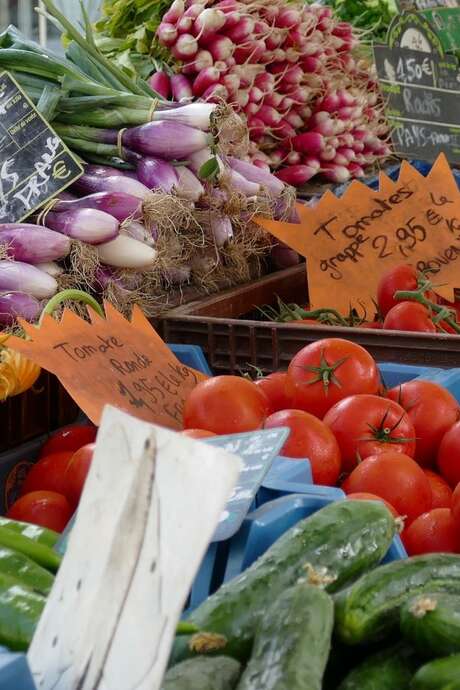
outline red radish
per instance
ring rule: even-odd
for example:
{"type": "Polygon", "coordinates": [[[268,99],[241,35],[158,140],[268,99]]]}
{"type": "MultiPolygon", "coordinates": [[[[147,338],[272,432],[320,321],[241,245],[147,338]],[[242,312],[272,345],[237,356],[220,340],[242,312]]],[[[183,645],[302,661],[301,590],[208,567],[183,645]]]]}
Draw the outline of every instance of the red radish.
{"type": "Polygon", "coordinates": [[[183,15],[185,10],[185,6],[183,0],[174,0],[169,9],[165,13],[162,18],[162,22],[172,23],[173,24],[177,22],[183,15]]]}
{"type": "Polygon", "coordinates": [[[192,86],[193,95],[196,97],[200,96],[211,86],[218,83],[220,78],[220,72],[214,67],[208,67],[200,71],[200,72],[195,79],[192,86]]]}
{"type": "Polygon", "coordinates": [[[283,105],[285,98],[281,95],[274,91],[264,96],[264,104],[269,105],[277,109],[281,107],[284,111],[285,109],[283,105]]]}
{"type": "Polygon", "coordinates": [[[221,84],[213,84],[208,87],[202,95],[203,100],[213,102],[218,102],[222,100],[228,101],[228,92],[226,88],[221,84]]]}
{"type": "Polygon", "coordinates": [[[237,45],[249,37],[253,33],[255,24],[254,20],[248,15],[243,16],[238,24],[234,26],[229,28],[228,30],[224,27],[226,35],[237,45]]]}
{"type": "Polygon", "coordinates": [[[255,117],[248,118],[248,125],[251,135],[251,139],[256,142],[259,138],[263,137],[266,129],[265,123],[259,118],[255,117]]]}
{"type": "Polygon", "coordinates": [[[231,11],[225,14],[225,30],[227,31],[231,28],[236,26],[240,23],[242,16],[240,12],[235,10],[236,11],[231,11]]]}
{"type": "Polygon", "coordinates": [[[174,101],[181,102],[191,100],[193,96],[192,88],[190,82],[187,77],[181,74],[173,74],[170,79],[172,95],[174,101]]]}
{"type": "Polygon", "coordinates": [[[301,64],[302,67],[305,72],[316,73],[321,69],[321,63],[318,58],[314,56],[308,57],[303,57],[301,64]]]}
{"type": "Polygon", "coordinates": [[[193,23],[193,19],[190,17],[184,16],[177,22],[176,27],[179,34],[190,33],[192,29],[193,23]]]}
{"type": "Polygon", "coordinates": [[[187,17],[191,17],[193,21],[194,20],[199,16],[204,9],[204,4],[194,3],[187,8],[184,14],[187,17]]]}
{"type": "Polygon", "coordinates": [[[236,0],[221,0],[217,3],[216,3],[215,7],[225,12],[225,13],[230,12],[236,11],[239,9],[240,5],[236,0]]]}
{"type": "Polygon", "coordinates": [[[256,87],[252,87],[249,91],[249,98],[250,102],[257,103],[258,103],[263,99],[264,95],[262,91],[258,88],[256,87]]]}
{"type": "Polygon", "coordinates": [[[284,120],[288,122],[295,130],[298,130],[302,128],[303,124],[303,120],[295,111],[291,110],[289,113],[284,116],[284,120]]]}
{"type": "Polygon", "coordinates": [[[280,47],[283,42],[284,37],[282,32],[277,30],[272,30],[270,34],[266,38],[266,45],[269,50],[274,50],[279,47],[280,47]]]}
{"type": "Polygon", "coordinates": [[[166,73],[162,71],[158,71],[153,74],[149,79],[149,84],[151,88],[164,98],[167,99],[169,98],[171,86],[169,77],[166,73]]]}
{"type": "Polygon", "coordinates": [[[286,158],[286,161],[288,165],[297,165],[301,163],[301,156],[298,152],[294,151],[291,151],[286,158]]]}
{"type": "Polygon", "coordinates": [[[246,107],[249,101],[249,92],[248,90],[240,89],[236,97],[236,101],[242,110],[246,107]]]}
{"type": "Polygon", "coordinates": [[[180,35],[177,40],[171,51],[176,58],[180,60],[187,60],[191,57],[195,56],[198,50],[198,44],[195,38],[190,34],[185,33],[180,35]]]}
{"type": "Polygon", "coordinates": [[[260,106],[256,103],[252,102],[248,102],[248,103],[244,111],[247,116],[256,115],[258,112],[260,106]]]}
{"type": "Polygon", "coordinates": [[[282,118],[281,114],[271,107],[266,105],[262,105],[259,110],[258,113],[259,118],[267,125],[271,126],[275,126],[279,124],[282,118]]]}
{"type": "Polygon", "coordinates": [[[199,50],[193,62],[189,63],[192,67],[193,73],[197,73],[206,68],[213,66],[214,61],[212,56],[210,52],[206,50],[199,50]]]}
{"type": "Polygon", "coordinates": [[[324,138],[321,134],[313,132],[305,132],[305,133],[298,135],[292,139],[292,144],[295,150],[309,154],[318,154],[325,148],[326,144],[324,138]]]}
{"type": "Polygon", "coordinates": [[[234,74],[227,74],[222,77],[221,81],[228,91],[230,95],[235,95],[240,87],[240,79],[238,75],[234,74]]]}
{"type": "MultiPolygon", "coordinates": [[[[322,162],[323,161],[330,162],[335,160],[336,156],[336,150],[333,146],[327,145],[326,145],[324,149],[319,153],[319,156],[322,162]]],[[[345,160],[345,163],[349,162],[345,160]]]]}
{"type": "Polygon", "coordinates": [[[282,119],[279,124],[273,129],[274,135],[283,139],[290,139],[295,136],[296,131],[293,126],[289,122],[284,119],[282,119]]]}
{"type": "Polygon", "coordinates": [[[306,183],[317,174],[317,170],[304,165],[291,165],[293,166],[288,166],[276,172],[275,174],[279,179],[288,184],[295,186],[300,186],[306,183]]]}
{"type": "Polygon", "coordinates": [[[206,47],[211,54],[214,60],[225,60],[233,54],[235,47],[234,43],[227,37],[219,34],[214,34],[212,38],[206,42],[206,47]]]}
{"type": "Polygon", "coordinates": [[[296,9],[287,7],[281,9],[278,15],[275,20],[275,25],[280,28],[291,28],[301,23],[302,19],[301,13],[296,9]]]}
{"type": "Polygon", "coordinates": [[[162,21],[157,30],[157,35],[159,40],[162,45],[169,47],[174,45],[177,39],[178,33],[176,27],[173,25],[162,21]]]}
{"type": "Polygon", "coordinates": [[[226,16],[221,10],[214,8],[206,8],[199,14],[194,23],[194,33],[198,38],[210,36],[219,31],[226,23],[226,16]]]}
{"type": "Polygon", "coordinates": [[[346,182],[350,179],[350,171],[346,167],[334,164],[325,164],[323,167],[323,173],[326,178],[333,182],[340,184],[346,182]]]}

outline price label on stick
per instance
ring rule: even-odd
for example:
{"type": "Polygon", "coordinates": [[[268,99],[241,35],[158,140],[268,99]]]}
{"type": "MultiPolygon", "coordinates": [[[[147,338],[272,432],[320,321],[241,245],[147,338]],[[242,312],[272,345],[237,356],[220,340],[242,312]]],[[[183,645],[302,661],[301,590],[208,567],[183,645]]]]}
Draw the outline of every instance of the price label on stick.
{"type": "Polygon", "coordinates": [[[20,324],[31,340],[10,337],[7,343],[10,347],[19,351],[44,368],[55,374],[82,410],[94,423],[99,424],[104,404],[111,404],[146,421],[154,422],[173,429],[181,429],[184,403],[188,395],[198,382],[207,378],[205,375],[180,363],[161,339],[137,306],[133,310],[131,321],[126,320],[111,304],[105,303],[106,319],[102,318],[89,309],[91,321],[85,321],[66,308],[59,323],[48,315],[43,320],[39,328],[20,320],[20,324]]]}
{"type": "Polygon", "coordinates": [[[83,173],[83,169],[62,141],[38,111],[28,97],[9,73],[3,71],[0,75],[0,222],[14,222],[22,220],[76,180],[83,173]]]}
{"type": "Polygon", "coordinates": [[[28,661],[38,690],[160,690],[177,624],[193,581],[226,501],[238,477],[241,461],[222,449],[207,445],[134,418],[112,407],[106,407],[102,418],[94,456],[66,553],[28,653],[28,661]]]}
{"type": "Polygon", "coordinates": [[[436,292],[453,302],[455,288],[459,285],[460,251],[460,193],[445,156],[441,155],[426,178],[421,175],[407,162],[403,162],[397,182],[393,182],[381,174],[381,187],[377,193],[355,180],[340,199],[330,192],[325,194],[315,208],[297,204],[301,223],[293,224],[258,218],[257,223],[306,258],[310,299],[312,308],[334,308],[344,314],[348,313],[350,306],[364,309],[370,318],[375,312],[374,302],[380,277],[385,270],[402,263],[407,263],[426,273],[436,285],[436,292]]]}

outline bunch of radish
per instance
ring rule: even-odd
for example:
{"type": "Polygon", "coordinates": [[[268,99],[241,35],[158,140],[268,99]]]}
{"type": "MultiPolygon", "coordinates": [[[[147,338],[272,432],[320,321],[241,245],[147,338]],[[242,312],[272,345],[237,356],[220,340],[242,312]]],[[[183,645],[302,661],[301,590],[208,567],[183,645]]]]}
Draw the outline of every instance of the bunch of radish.
{"type": "Polygon", "coordinates": [[[257,167],[277,170],[279,179],[296,186],[302,185],[319,173],[332,182],[342,183],[364,175],[364,168],[389,154],[388,131],[374,71],[366,62],[355,56],[358,40],[350,24],[335,20],[330,7],[289,3],[284,0],[243,2],[236,0],[221,0],[215,3],[204,0],[175,0],[164,15],[157,31],[159,42],[171,52],[175,74],[170,76],[162,70],[151,76],[151,86],[165,97],[181,102],[197,99],[230,103],[247,118],[251,141],[249,157],[257,167]]]}

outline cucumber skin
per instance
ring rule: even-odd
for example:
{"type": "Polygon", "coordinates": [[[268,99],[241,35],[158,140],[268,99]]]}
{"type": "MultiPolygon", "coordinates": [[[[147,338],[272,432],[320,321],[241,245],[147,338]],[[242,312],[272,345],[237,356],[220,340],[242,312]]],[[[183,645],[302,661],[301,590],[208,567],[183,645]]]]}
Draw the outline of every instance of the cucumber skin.
{"type": "Polygon", "coordinates": [[[426,597],[436,602],[436,609],[427,612],[421,617],[417,617],[410,610],[420,597],[415,597],[407,601],[400,611],[400,626],[403,636],[417,648],[422,654],[430,656],[442,656],[460,653],[460,596],[441,593],[426,593],[426,597]]]}
{"type": "Polygon", "coordinates": [[[407,690],[414,673],[420,664],[418,659],[413,650],[399,644],[377,653],[369,657],[350,672],[336,690],[407,690]]]}
{"type": "Polygon", "coordinates": [[[350,645],[367,643],[384,638],[398,625],[400,608],[409,598],[417,594],[432,591],[460,593],[460,556],[452,554],[428,554],[390,563],[367,573],[346,589],[335,595],[335,632],[340,640],[350,645]]]}
{"type": "Polygon", "coordinates": [[[460,655],[454,655],[445,658],[437,659],[426,664],[419,669],[413,678],[410,686],[410,690],[460,690],[460,655]]]}
{"type": "Polygon", "coordinates": [[[171,668],[165,676],[161,690],[234,690],[241,673],[241,666],[237,661],[228,657],[208,657],[200,656],[186,661],[185,661],[171,668]]]}
{"type": "Polygon", "coordinates": [[[321,690],[323,677],[330,650],[333,625],[334,607],[331,597],[321,589],[304,583],[300,583],[284,592],[268,610],[261,620],[256,634],[252,656],[238,686],[238,690],[316,690],[321,690]]]}
{"type": "Polygon", "coordinates": [[[46,598],[28,588],[20,583],[5,575],[0,574],[0,645],[4,645],[13,651],[26,651],[31,641],[40,617],[46,603],[46,598]]]}
{"type": "MultiPolygon", "coordinates": [[[[314,567],[326,567],[338,578],[327,587],[327,591],[335,591],[379,563],[388,550],[396,530],[394,518],[382,503],[362,501],[342,501],[330,504],[294,526],[277,540],[254,564],[211,596],[192,613],[188,620],[196,624],[199,629],[224,635],[228,641],[224,653],[245,662],[249,657],[255,633],[259,620],[269,604],[306,574],[305,566],[308,562],[314,567]]],[[[183,638],[175,644],[172,658],[175,663],[191,655],[186,639],[183,638]]]]}

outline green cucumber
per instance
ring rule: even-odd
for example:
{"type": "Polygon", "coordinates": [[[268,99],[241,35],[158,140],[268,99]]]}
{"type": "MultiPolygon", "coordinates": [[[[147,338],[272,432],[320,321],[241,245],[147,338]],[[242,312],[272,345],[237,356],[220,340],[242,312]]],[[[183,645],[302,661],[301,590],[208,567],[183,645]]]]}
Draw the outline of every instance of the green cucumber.
{"type": "Polygon", "coordinates": [[[413,650],[406,646],[399,644],[371,655],[349,673],[339,686],[337,690],[407,690],[414,673],[420,665],[420,661],[413,650]]]}
{"type": "MultiPolygon", "coordinates": [[[[193,612],[188,620],[196,625],[199,629],[222,635],[228,640],[224,653],[243,661],[249,658],[257,625],[268,604],[276,600],[284,591],[306,575],[309,568],[315,572],[309,574],[320,578],[328,591],[336,591],[379,563],[388,550],[396,530],[396,524],[392,515],[382,503],[370,501],[340,501],[328,505],[295,525],[283,535],[250,567],[230,582],[224,585],[193,612]]],[[[182,660],[192,653],[185,637],[176,641],[172,657],[173,663],[182,660]]]]}
{"type": "Polygon", "coordinates": [[[170,669],[167,673],[163,681],[162,690],[234,690],[238,682],[241,672],[241,665],[234,659],[227,657],[208,657],[200,656],[195,658],[184,661],[170,669]]]}
{"type": "Polygon", "coordinates": [[[430,656],[443,656],[449,654],[460,653],[460,596],[443,593],[427,593],[412,598],[405,603],[400,612],[400,625],[403,636],[415,646],[420,652],[430,656]]]}
{"type": "Polygon", "coordinates": [[[442,591],[460,594],[460,556],[451,554],[430,554],[393,562],[367,573],[346,589],[335,595],[335,630],[340,640],[348,644],[368,643],[375,640],[381,639],[390,634],[399,623],[399,614],[401,606],[412,596],[431,591],[442,591]]]}
{"type": "Polygon", "coordinates": [[[460,655],[453,655],[448,657],[434,660],[421,667],[414,676],[410,685],[410,690],[460,690],[460,655]]]}
{"type": "Polygon", "coordinates": [[[57,532],[49,529],[28,523],[12,520],[3,516],[0,516],[0,527],[3,527],[20,534],[38,543],[44,544],[50,548],[53,548],[57,542],[60,536],[57,532]]]}
{"type": "Polygon", "coordinates": [[[46,596],[50,592],[54,582],[54,576],[49,572],[23,554],[5,547],[0,547],[0,574],[10,577],[18,583],[26,586],[34,591],[46,596]]]}
{"type": "Polygon", "coordinates": [[[5,527],[0,526],[0,545],[22,553],[43,567],[53,572],[57,571],[62,560],[60,556],[48,546],[42,543],[34,541],[20,533],[5,527]]]}
{"type": "Polygon", "coordinates": [[[238,690],[308,690],[321,690],[324,673],[330,650],[333,625],[334,607],[331,597],[321,589],[301,582],[285,591],[269,608],[261,620],[255,636],[254,646],[251,658],[238,686],[238,690]]]}
{"type": "Polygon", "coordinates": [[[26,651],[32,639],[35,629],[46,603],[46,598],[27,587],[18,583],[12,578],[6,575],[0,574],[0,644],[5,646],[14,651],[26,651]]]}

